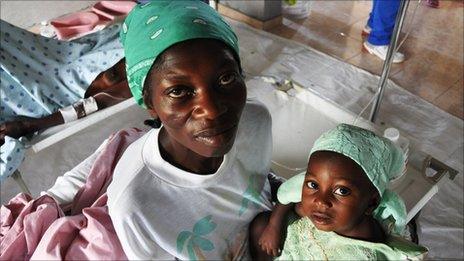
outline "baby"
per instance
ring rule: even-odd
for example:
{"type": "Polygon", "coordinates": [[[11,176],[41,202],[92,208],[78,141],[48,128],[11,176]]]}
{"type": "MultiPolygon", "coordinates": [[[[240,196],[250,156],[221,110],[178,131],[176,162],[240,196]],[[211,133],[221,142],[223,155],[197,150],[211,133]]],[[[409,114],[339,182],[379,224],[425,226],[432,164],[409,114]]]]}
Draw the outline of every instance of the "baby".
{"type": "Polygon", "coordinates": [[[406,260],[423,259],[427,253],[426,249],[401,238],[406,222],[406,213],[403,201],[393,192],[387,189],[388,181],[401,171],[404,163],[402,152],[388,140],[369,131],[352,125],[342,124],[321,136],[315,143],[310,154],[307,171],[291,178],[280,186],[277,196],[279,201],[272,214],[260,213],[250,225],[250,245],[253,258],[261,260],[280,255],[277,259],[286,260],[328,260],[341,259],[358,260],[373,259],[406,260]],[[281,246],[281,227],[286,228],[286,236],[282,251],[279,250],[281,246]],[[294,212],[288,210],[293,208],[291,203],[296,203],[294,212]],[[286,221],[286,226],[281,226],[286,221]]]}

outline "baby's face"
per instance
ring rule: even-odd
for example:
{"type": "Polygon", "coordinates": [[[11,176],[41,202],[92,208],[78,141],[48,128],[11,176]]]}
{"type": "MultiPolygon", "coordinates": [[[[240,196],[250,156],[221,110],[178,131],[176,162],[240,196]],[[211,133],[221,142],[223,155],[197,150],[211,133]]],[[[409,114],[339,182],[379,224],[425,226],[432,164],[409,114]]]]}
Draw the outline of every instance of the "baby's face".
{"type": "Polygon", "coordinates": [[[312,154],[308,164],[308,168],[303,186],[302,195],[302,201],[299,207],[302,215],[309,217],[317,228],[324,231],[333,231],[342,235],[349,235],[359,227],[357,227],[370,213],[376,207],[377,199],[375,188],[364,173],[361,167],[352,160],[338,153],[325,151],[320,151],[312,154]]]}

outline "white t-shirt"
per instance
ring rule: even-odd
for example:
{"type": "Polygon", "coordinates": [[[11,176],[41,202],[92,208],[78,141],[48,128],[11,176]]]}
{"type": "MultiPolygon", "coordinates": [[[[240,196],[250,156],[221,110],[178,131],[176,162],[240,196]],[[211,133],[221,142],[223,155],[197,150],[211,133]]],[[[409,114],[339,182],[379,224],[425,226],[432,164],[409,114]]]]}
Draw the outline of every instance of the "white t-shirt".
{"type": "Polygon", "coordinates": [[[264,106],[248,100],[241,117],[235,142],[231,150],[225,155],[222,163],[216,173],[208,175],[199,175],[182,170],[165,161],[160,154],[158,144],[159,129],[153,129],[129,146],[124,153],[115,168],[112,181],[107,190],[109,214],[127,257],[131,259],[236,259],[249,258],[248,247],[248,224],[258,213],[271,208],[270,195],[270,187],[267,179],[272,151],[271,122],[270,114],[264,106]]]}

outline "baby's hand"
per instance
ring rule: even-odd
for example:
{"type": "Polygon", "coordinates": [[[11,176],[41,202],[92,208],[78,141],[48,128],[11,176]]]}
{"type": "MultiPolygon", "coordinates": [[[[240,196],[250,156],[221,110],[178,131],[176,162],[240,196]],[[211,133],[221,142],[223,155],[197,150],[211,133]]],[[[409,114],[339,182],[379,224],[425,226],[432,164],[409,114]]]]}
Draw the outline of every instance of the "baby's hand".
{"type": "Polygon", "coordinates": [[[280,255],[280,250],[281,230],[280,226],[275,226],[271,224],[268,224],[262,234],[258,242],[264,252],[265,251],[269,256],[273,256],[275,257],[280,255]]]}

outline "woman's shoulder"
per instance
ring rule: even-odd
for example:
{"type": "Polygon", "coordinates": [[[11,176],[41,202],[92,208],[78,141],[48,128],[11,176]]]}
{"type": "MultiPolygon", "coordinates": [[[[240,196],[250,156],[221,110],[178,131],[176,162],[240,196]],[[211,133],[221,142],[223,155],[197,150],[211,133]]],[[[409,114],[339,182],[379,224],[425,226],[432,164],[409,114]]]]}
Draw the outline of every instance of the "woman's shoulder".
{"type": "Polygon", "coordinates": [[[234,144],[235,149],[238,153],[234,154],[249,170],[252,169],[258,173],[262,173],[267,175],[270,167],[270,161],[272,153],[272,128],[270,115],[266,107],[262,104],[256,101],[248,100],[246,104],[241,117],[234,144]]]}
{"type": "Polygon", "coordinates": [[[138,128],[132,127],[134,128],[128,128],[120,130],[112,134],[108,139],[108,144],[114,144],[116,151],[120,156],[119,161],[123,155],[127,153],[128,150],[136,144],[143,144],[147,137],[150,135],[151,131],[142,130],[138,128]]]}
{"type": "Polygon", "coordinates": [[[254,144],[261,144],[260,146],[268,141],[271,137],[270,136],[272,124],[270,114],[266,107],[260,102],[255,100],[248,99],[242,113],[239,125],[236,142],[240,143],[242,141],[248,144],[251,142],[254,144]]]}
{"type": "Polygon", "coordinates": [[[123,150],[117,153],[120,155],[116,163],[114,168],[112,181],[108,188],[107,192],[110,200],[115,196],[112,194],[118,194],[130,181],[137,173],[140,168],[143,167],[142,154],[142,149],[152,131],[146,131],[133,128],[119,131],[113,135],[111,139],[118,139],[115,150],[119,151],[121,149],[123,150]]]}
{"type": "Polygon", "coordinates": [[[270,120],[271,116],[269,111],[265,105],[259,101],[254,99],[246,99],[246,104],[243,111],[243,115],[246,117],[252,117],[256,119],[270,120]]]}
{"type": "Polygon", "coordinates": [[[263,130],[271,127],[272,122],[271,121],[271,116],[268,110],[265,105],[260,102],[256,100],[251,99],[247,99],[247,101],[242,113],[241,119],[240,121],[241,129],[247,132],[255,129],[259,129],[263,130]]]}
{"type": "Polygon", "coordinates": [[[141,160],[142,150],[145,145],[150,139],[149,139],[152,134],[157,131],[156,129],[148,130],[142,130],[135,128],[130,128],[128,129],[121,130],[113,134],[112,138],[117,138],[127,144],[122,152],[121,156],[118,161],[118,164],[125,161],[134,162],[138,155],[141,160]]]}

